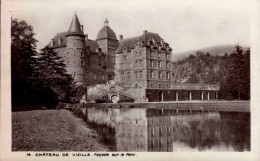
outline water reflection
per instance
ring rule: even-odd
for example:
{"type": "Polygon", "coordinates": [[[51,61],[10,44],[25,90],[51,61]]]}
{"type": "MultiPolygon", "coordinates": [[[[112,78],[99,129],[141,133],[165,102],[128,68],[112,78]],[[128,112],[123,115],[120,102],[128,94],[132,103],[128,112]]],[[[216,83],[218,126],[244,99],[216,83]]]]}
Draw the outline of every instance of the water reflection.
{"type": "Polygon", "coordinates": [[[92,108],[86,110],[86,116],[88,121],[98,132],[98,133],[103,135],[104,141],[110,148],[113,151],[157,151],[155,152],[166,151],[250,151],[250,113],[211,112],[203,113],[197,112],[189,112],[189,111],[181,113],[175,110],[157,109],[130,108],[122,109],[98,109],[92,108]]]}

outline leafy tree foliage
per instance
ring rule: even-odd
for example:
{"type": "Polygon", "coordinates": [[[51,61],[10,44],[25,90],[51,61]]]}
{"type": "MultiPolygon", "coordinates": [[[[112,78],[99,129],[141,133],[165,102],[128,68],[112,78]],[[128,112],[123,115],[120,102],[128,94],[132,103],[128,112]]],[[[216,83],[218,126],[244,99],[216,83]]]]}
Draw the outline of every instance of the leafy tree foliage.
{"type": "Polygon", "coordinates": [[[71,95],[72,96],[74,96],[76,86],[74,85],[73,80],[73,79],[66,71],[64,62],[58,54],[48,47],[45,47],[42,51],[42,52],[38,54],[38,58],[37,59],[39,66],[38,66],[34,69],[37,70],[37,74],[34,76],[37,78],[37,82],[36,82],[38,86],[40,85],[43,89],[48,91],[48,90],[53,92],[56,101],[60,101],[64,102],[68,101],[72,101],[71,95]]]}
{"type": "Polygon", "coordinates": [[[37,41],[34,36],[35,36],[32,26],[28,25],[25,21],[18,21],[17,19],[13,19],[11,26],[11,35],[12,39],[11,48],[11,65],[12,87],[12,102],[13,106],[19,105],[30,104],[41,104],[52,105],[58,103],[56,102],[76,101],[75,95],[77,90],[73,82],[73,78],[66,73],[65,65],[59,56],[51,49],[47,47],[45,48],[39,53],[36,52],[36,45],[37,41]]]}
{"type": "Polygon", "coordinates": [[[33,76],[35,72],[33,67],[37,66],[36,54],[36,46],[37,40],[34,38],[35,34],[33,31],[33,28],[24,21],[20,21],[20,23],[17,19],[13,19],[11,23],[11,73],[12,83],[11,81],[12,87],[12,103],[15,104],[19,102],[20,103],[24,103],[28,102],[33,95],[32,92],[33,94],[32,82],[34,82],[34,78],[33,76]]]}

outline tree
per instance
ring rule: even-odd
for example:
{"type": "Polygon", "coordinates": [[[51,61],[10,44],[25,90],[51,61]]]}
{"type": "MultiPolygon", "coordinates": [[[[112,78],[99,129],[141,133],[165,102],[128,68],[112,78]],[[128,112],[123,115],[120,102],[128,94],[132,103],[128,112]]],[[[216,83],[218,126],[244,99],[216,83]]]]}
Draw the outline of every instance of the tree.
{"type": "Polygon", "coordinates": [[[199,83],[199,79],[196,74],[196,72],[195,74],[194,72],[190,74],[188,79],[187,82],[188,83],[199,83]]]}
{"type": "Polygon", "coordinates": [[[250,49],[248,49],[244,54],[242,48],[239,44],[235,46],[235,50],[229,57],[229,64],[227,68],[227,76],[223,86],[224,89],[226,94],[231,98],[228,99],[250,99],[250,49]]]}
{"type": "Polygon", "coordinates": [[[28,102],[31,98],[33,96],[31,91],[33,90],[31,83],[35,81],[34,80],[33,76],[35,71],[34,72],[34,67],[37,66],[37,62],[35,57],[36,55],[36,46],[37,40],[34,38],[35,34],[32,27],[29,25],[24,21],[18,21],[17,19],[13,19],[11,22],[11,78],[12,100],[12,104],[14,105],[22,103],[23,104],[28,102]]]}
{"type": "Polygon", "coordinates": [[[37,60],[39,65],[35,70],[37,70],[37,74],[34,76],[38,79],[37,80],[35,85],[38,86],[40,85],[43,89],[48,91],[52,91],[55,97],[56,102],[59,101],[65,102],[70,101],[72,101],[72,97],[74,97],[75,92],[75,88],[76,88],[73,82],[73,78],[67,73],[66,68],[64,62],[58,54],[51,48],[50,49],[47,45],[38,55],[38,56],[37,60]]]}
{"type": "Polygon", "coordinates": [[[73,82],[73,78],[66,72],[65,65],[59,56],[51,49],[47,47],[43,49],[41,53],[36,53],[36,46],[37,40],[34,38],[35,34],[33,31],[33,28],[24,21],[18,21],[17,19],[13,19],[11,26],[11,36],[12,40],[11,47],[11,68],[12,84],[11,82],[12,90],[12,106],[14,107],[18,105],[31,104],[29,105],[38,104],[36,105],[42,104],[53,105],[59,102],[70,102],[76,99],[76,94],[77,90],[73,82]]]}

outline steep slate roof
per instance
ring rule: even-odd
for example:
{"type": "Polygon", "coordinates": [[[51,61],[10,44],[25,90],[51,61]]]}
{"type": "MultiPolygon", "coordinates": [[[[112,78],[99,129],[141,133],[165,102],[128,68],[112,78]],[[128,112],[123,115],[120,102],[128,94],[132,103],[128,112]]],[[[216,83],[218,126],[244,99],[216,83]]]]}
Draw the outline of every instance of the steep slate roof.
{"type": "MultiPolygon", "coordinates": [[[[67,36],[68,32],[64,32],[60,33],[57,33],[53,39],[54,39],[54,46],[51,46],[51,42],[49,42],[47,46],[51,48],[55,48],[66,47],[67,43],[66,34],[67,36]],[[60,46],[58,43],[60,37],[61,38],[61,42],[60,46]]],[[[88,39],[89,40],[85,41],[85,46],[90,46],[90,49],[92,52],[96,52],[99,47],[98,43],[96,41],[88,39]]]]}
{"type": "Polygon", "coordinates": [[[152,40],[153,38],[156,42],[161,40],[161,37],[156,33],[155,33],[144,31],[144,33],[140,36],[129,38],[124,39],[120,41],[119,47],[117,49],[115,53],[122,53],[125,48],[129,48],[130,49],[134,48],[135,43],[139,42],[143,42],[145,44],[143,45],[148,45],[148,41],[152,40]]]}
{"type": "Polygon", "coordinates": [[[98,32],[96,40],[105,39],[105,38],[110,39],[117,40],[116,34],[114,32],[109,26],[105,26],[98,32]]]}
{"type": "Polygon", "coordinates": [[[75,13],[72,20],[71,24],[66,36],[73,35],[81,36],[85,36],[81,29],[80,23],[78,19],[77,14],[75,13]]]}

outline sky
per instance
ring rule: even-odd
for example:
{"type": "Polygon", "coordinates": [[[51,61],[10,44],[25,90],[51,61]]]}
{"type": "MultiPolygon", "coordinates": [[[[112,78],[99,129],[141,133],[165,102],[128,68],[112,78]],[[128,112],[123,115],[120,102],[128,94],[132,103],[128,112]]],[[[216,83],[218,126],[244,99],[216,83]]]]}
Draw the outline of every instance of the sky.
{"type": "Polygon", "coordinates": [[[180,52],[218,45],[234,45],[239,43],[244,46],[250,46],[250,31],[249,19],[250,13],[248,1],[219,0],[215,1],[211,0],[188,0],[184,1],[178,0],[159,0],[161,1],[150,0],[75,0],[9,0],[9,6],[12,17],[20,20],[24,20],[33,27],[38,41],[37,48],[41,50],[57,33],[67,31],[69,27],[75,11],[76,11],[80,22],[84,27],[84,33],[89,35],[89,38],[95,40],[98,32],[103,27],[105,18],[109,19],[109,26],[113,29],[117,36],[122,35],[126,38],[142,35],[144,29],[145,30],[159,34],[173,48],[173,52],[180,52]]]}

